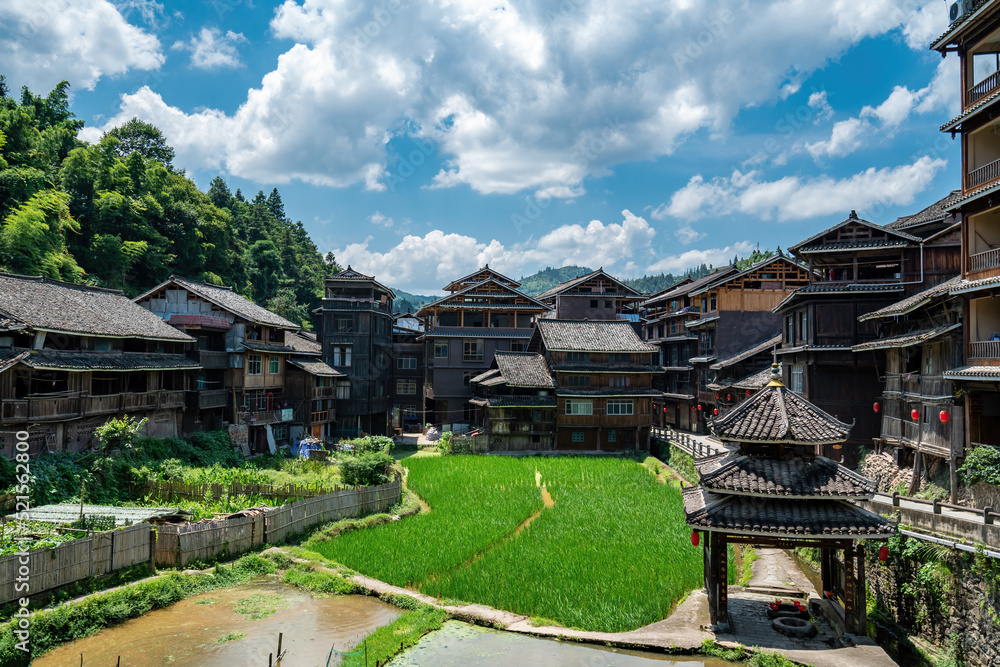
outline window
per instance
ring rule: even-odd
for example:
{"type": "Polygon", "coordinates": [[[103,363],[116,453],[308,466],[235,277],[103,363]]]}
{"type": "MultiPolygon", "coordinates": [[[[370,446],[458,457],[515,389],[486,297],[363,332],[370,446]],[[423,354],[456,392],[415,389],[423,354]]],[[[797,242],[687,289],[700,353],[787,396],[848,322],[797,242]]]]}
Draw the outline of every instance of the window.
{"type": "Polygon", "coordinates": [[[412,379],[397,379],[396,393],[410,395],[416,394],[416,381],[412,379]]]}
{"type": "Polygon", "coordinates": [[[617,438],[616,437],[616,431],[614,430],[609,430],[607,434],[607,442],[610,443],[615,443],[617,438]]]}
{"type": "Polygon", "coordinates": [[[609,362],[616,363],[627,363],[632,361],[631,354],[627,353],[609,353],[609,362]]]}
{"type": "Polygon", "coordinates": [[[338,333],[350,333],[354,331],[354,317],[336,317],[334,321],[334,331],[338,333]]]}
{"type": "Polygon", "coordinates": [[[273,436],[276,441],[280,441],[287,440],[289,435],[289,428],[288,424],[275,424],[271,426],[273,436]]]}
{"type": "Polygon", "coordinates": [[[110,352],[112,349],[112,344],[110,340],[106,339],[98,339],[94,341],[94,351],[103,352],[110,352]]]}
{"type": "Polygon", "coordinates": [[[566,415],[593,415],[593,405],[591,400],[567,399],[566,402],[566,415]]]}
{"type": "Polygon", "coordinates": [[[467,387],[471,386],[471,382],[472,378],[476,376],[478,373],[467,371],[463,373],[463,387],[467,387]]]}
{"type": "Polygon", "coordinates": [[[335,346],[333,349],[333,365],[338,366],[347,367],[351,366],[352,346],[335,346]]]}
{"type": "Polygon", "coordinates": [[[590,299],[590,307],[593,308],[597,308],[598,306],[598,300],[594,299],[590,299]]]}
{"type": "Polygon", "coordinates": [[[589,352],[568,352],[567,355],[567,361],[572,362],[590,362],[590,356],[589,352]]]}
{"type": "Polygon", "coordinates": [[[247,357],[247,375],[262,375],[262,357],[258,354],[249,354],[247,357]]]}
{"type": "Polygon", "coordinates": [[[197,383],[196,388],[200,390],[208,388],[208,383],[206,375],[199,375],[197,378],[197,383]]]}
{"type": "Polygon", "coordinates": [[[631,376],[611,376],[609,379],[609,386],[618,388],[627,387],[631,386],[631,376]]]}
{"type": "Polygon", "coordinates": [[[591,380],[590,376],[578,375],[568,375],[567,378],[567,386],[589,386],[591,380]]]}
{"type": "Polygon", "coordinates": [[[280,358],[277,356],[269,356],[269,374],[274,375],[278,375],[280,372],[280,358]]]}
{"type": "Polygon", "coordinates": [[[790,315],[785,317],[785,343],[791,344],[795,342],[794,329],[794,322],[793,317],[790,315]]]}
{"type": "Polygon", "coordinates": [[[463,361],[468,362],[479,362],[483,361],[484,355],[484,345],[482,340],[474,339],[467,339],[463,341],[463,361]]]}
{"type": "Polygon", "coordinates": [[[714,312],[717,308],[717,298],[715,294],[710,295],[710,310],[714,312]]]}
{"type": "Polygon", "coordinates": [[[573,431],[572,434],[571,439],[573,443],[584,443],[584,432],[580,431],[573,431]]]}
{"type": "Polygon", "coordinates": [[[526,342],[522,341],[511,341],[510,346],[510,351],[515,352],[521,352],[525,351],[527,346],[526,342]]]}
{"type": "Polygon", "coordinates": [[[402,356],[397,359],[397,369],[409,370],[413,370],[417,368],[417,360],[415,356],[402,356]]]}
{"type": "Polygon", "coordinates": [[[629,399],[630,400],[607,400],[607,415],[633,415],[633,401],[629,399]]]}
{"type": "Polygon", "coordinates": [[[799,313],[799,338],[802,340],[808,340],[808,315],[806,310],[804,310],[799,313]]]}
{"type": "Polygon", "coordinates": [[[350,399],[351,397],[350,385],[349,382],[339,382],[336,387],[336,399],[350,399]]]}
{"type": "Polygon", "coordinates": [[[436,342],[434,345],[434,358],[448,358],[448,342],[436,342]]]}
{"type": "Polygon", "coordinates": [[[800,365],[790,366],[790,388],[793,392],[800,393],[804,393],[804,367],[800,365]]]}

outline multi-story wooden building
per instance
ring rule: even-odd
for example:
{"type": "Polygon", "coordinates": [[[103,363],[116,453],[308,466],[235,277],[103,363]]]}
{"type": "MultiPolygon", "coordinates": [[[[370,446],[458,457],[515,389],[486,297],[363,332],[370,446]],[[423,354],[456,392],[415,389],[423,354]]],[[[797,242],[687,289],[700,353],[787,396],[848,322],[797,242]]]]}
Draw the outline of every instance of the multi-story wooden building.
{"type": "Polygon", "coordinates": [[[393,331],[392,354],[394,370],[392,384],[392,427],[403,432],[414,432],[420,430],[423,413],[423,388],[425,355],[423,342],[420,340],[424,333],[424,322],[410,313],[402,314],[393,314],[393,331]]]}
{"type": "Polygon", "coordinates": [[[822,455],[855,463],[859,446],[870,447],[873,439],[879,437],[881,423],[871,406],[881,398],[885,354],[881,349],[869,350],[869,354],[854,354],[852,348],[878,337],[875,321],[858,319],[916,292],[945,281],[955,274],[954,230],[949,225],[915,220],[909,227],[902,218],[895,228],[864,221],[853,210],[847,219],[791,247],[790,251],[810,266],[811,283],[793,293],[774,309],[783,316],[781,349],[787,386],[838,418],[856,421],[846,445],[829,445],[822,455]]]}
{"type": "Polygon", "coordinates": [[[943,378],[958,383],[965,393],[966,427],[965,448],[981,444],[1000,445],[1000,301],[996,297],[1000,291],[1000,140],[995,130],[997,113],[1000,108],[1000,75],[995,66],[1000,47],[997,37],[1000,26],[1000,2],[965,3],[972,11],[962,13],[931,46],[944,55],[954,52],[959,59],[961,102],[961,113],[941,127],[942,131],[961,137],[961,192],[946,208],[961,221],[961,282],[950,291],[963,299],[965,363],[947,370],[943,378]]]}
{"type": "Polygon", "coordinates": [[[346,375],[331,367],[322,360],[322,349],[314,332],[299,331],[285,331],[285,345],[294,351],[285,368],[286,375],[285,382],[286,394],[296,398],[292,401],[295,407],[294,420],[290,430],[290,439],[294,441],[303,436],[324,440],[333,438],[337,419],[336,408],[336,395],[348,382],[346,375]]]}
{"type": "Polygon", "coordinates": [[[548,305],[519,291],[520,284],[487,266],[446,286],[447,295],[422,307],[416,315],[426,321],[426,331],[423,337],[426,359],[423,392],[426,406],[433,406],[424,413],[423,421],[443,425],[460,430],[473,421],[475,407],[469,401],[473,394],[471,380],[490,368],[495,351],[524,351],[532,332],[536,317],[550,310],[548,305]]]}
{"type": "Polygon", "coordinates": [[[134,300],[138,305],[197,340],[193,354],[202,368],[187,379],[188,409],[185,415],[184,432],[222,428],[223,422],[247,427],[248,444],[252,452],[264,452],[279,444],[288,442],[298,433],[324,429],[329,413],[323,410],[312,411],[313,392],[298,386],[286,387],[286,367],[296,349],[286,344],[286,335],[298,330],[299,326],[252,302],[228,288],[174,276],[134,300]],[[324,420],[314,424],[313,417],[324,420]]]}
{"type": "Polygon", "coordinates": [[[474,397],[469,402],[478,409],[473,421],[485,431],[491,451],[545,451],[554,449],[557,417],[556,385],[543,355],[532,352],[497,351],[490,370],[473,378],[474,397]]]}
{"type": "Polygon", "coordinates": [[[201,367],[183,352],[196,339],[172,327],[140,307],[118,291],[64,283],[44,278],[0,274],[0,435],[3,454],[13,457],[16,431],[28,431],[30,454],[85,449],[93,445],[92,430],[112,417],[124,415],[146,419],[145,433],[168,438],[182,433],[181,417],[185,402],[185,374],[201,367]]]}
{"type": "Polygon", "coordinates": [[[779,332],[773,337],[763,342],[745,349],[729,357],[717,361],[709,366],[709,372],[714,375],[706,387],[710,392],[714,392],[715,407],[713,408],[711,417],[725,414],[741,402],[744,397],[740,395],[740,389],[734,386],[746,378],[771,367],[776,349],[780,346],[782,338],[779,332]]]}
{"type": "Polygon", "coordinates": [[[325,279],[325,295],[317,312],[317,336],[323,350],[324,362],[348,376],[348,383],[337,396],[338,421],[335,435],[351,437],[364,433],[384,435],[389,433],[391,412],[392,348],[392,319],[394,292],[369,276],[360,273],[349,267],[325,279]]]}
{"type": "Polygon", "coordinates": [[[562,283],[538,295],[537,299],[553,309],[542,316],[549,318],[558,319],[616,320],[621,319],[631,320],[636,313],[636,306],[644,300],[644,295],[601,269],[562,283]]]}
{"type": "Polygon", "coordinates": [[[565,321],[544,319],[538,321],[527,351],[543,355],[555,381],[557,401],[556,448],[567,450],[621,450],[648,449],[653,399],[663,394],[652,387],[652,374],[659,371],[657,348],[641,340],[629,322],[621,321],[565,321]]]}

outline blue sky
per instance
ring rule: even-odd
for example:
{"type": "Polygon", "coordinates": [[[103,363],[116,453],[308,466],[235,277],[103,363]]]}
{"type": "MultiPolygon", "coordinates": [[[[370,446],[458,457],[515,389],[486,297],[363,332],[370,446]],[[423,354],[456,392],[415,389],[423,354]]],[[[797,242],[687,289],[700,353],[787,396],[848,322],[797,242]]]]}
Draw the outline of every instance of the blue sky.
{"type": "Polygon", "coordinates": [[[175,161],[204,189],[217,173],[248,194],[278,186],[290,216],[303,221],[319,248],[393,286],[426,294],[486,263],[514,276],[571,263],[603,268],[625,277],[724,262],[755,247],[786,247],[845,218],[851,209],[879,224],[916,211],[959,186],[959,144],[936,129],[956,113],[958,101],[957,57],[942,58],[926,46],[947,27],[947,4],[941,0],[829,1],[563,0],[485,3],[478,0],[286,0],[212,0],[161,2],[143,0],[0,0],[0,70],[12,85],[44,93],[63,78],[73,85],[73,111],[87,123],[81,138],[95,141],[104,130],[137,115],[161,128],[178,153],[175,161]]]}

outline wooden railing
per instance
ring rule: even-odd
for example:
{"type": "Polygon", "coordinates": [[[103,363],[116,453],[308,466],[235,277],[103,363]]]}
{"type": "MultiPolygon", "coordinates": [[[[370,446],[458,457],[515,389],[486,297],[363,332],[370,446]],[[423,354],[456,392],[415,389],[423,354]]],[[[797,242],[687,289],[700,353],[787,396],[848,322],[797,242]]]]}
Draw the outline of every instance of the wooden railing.
{"type": "Polygon", "coordinates": [[[224,389],[216,389],[212,390],[201,390],[197,392],[197,403],[199,409],[203,409],[226,406],[229,398],[229,392],[224,389]]]}
{"type": "Polygon", "coordinates": [[[1000,177],[1000,159],[991,162],[969,172],[967,179],[969,189],[974,188],[994,180],[1000,177]]]}
{"type": "Polygon", "coordinates": [[[966,101],[966,108],[972,105],[995,90],[1000,84],[1000,70],[990,75],[967,90],[966,101]]]}
{"type": "Polygon", "coordinates": [[[335,387],[329,386],[325,386],[323,387],[313,387],[313,398],[335,398],[335,387]]]}
{"type": "Polygon", "coordinates": [[[228,365],[228,353],[224,351],[217,351],[201,350],[199,353],[199,362],[204,369],[225,369],[228,365]]]}
{"type": "Polygon", "coordinates": [[[310,412],[310,423],[314,424],[323,423],[329,421],[329,411],[325,410],[321,411],[310,412]]]}
{"type": "Polygon", "coordinates": [[[28,400],[6,399],[2,401],[2,411],[0,411],[0,420],[5,422],[10,421],[19,421],[26,420],[28,416],[28,400]]]}
{"type": "Polygon", "coordinates": [[[1000,247],[971,255],[969,256],[969,271],[977,271],[996,267],[1000,266],[1000,247]]]}
{"type": "Polygon", "coordinates": [[[1000,358],[1000,341],[971,341],[969,345],[969,358],[1000,358]]]}

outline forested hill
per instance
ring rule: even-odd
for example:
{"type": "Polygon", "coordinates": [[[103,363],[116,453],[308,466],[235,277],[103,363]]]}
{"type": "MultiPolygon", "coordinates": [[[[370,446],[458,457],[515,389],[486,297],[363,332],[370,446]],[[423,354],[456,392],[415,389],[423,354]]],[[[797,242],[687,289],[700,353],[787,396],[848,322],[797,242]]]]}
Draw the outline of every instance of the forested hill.
{"type": "Polygon", "coordinates": [[[332,254],[324,259],[302,225],[286,216],[278,189],[247,198],[238,190],[233,194],[221,178],[215,178],[206,194],[172,164],[174,153],[157,128],[135,119],[106,133],[96,145],[75,138],[83,123],[69,111],[67,82],[61,84],[43,98],[24,88],[16,99],[0,80],[0,270],[119,289],[130,295],[140,294],[174,274],[235,288],[240,293],[294,322],[307,322],[322,296],[324,275],[336,269],[332,254]]]}

